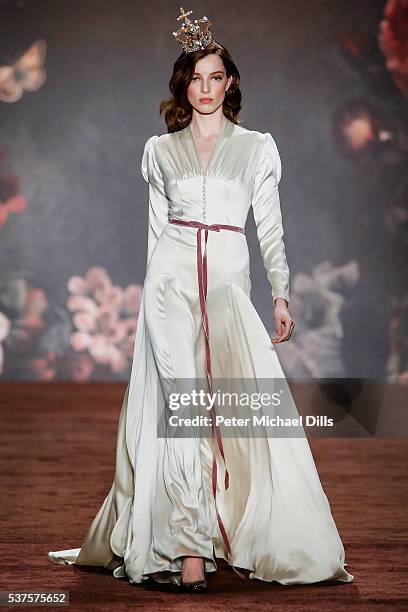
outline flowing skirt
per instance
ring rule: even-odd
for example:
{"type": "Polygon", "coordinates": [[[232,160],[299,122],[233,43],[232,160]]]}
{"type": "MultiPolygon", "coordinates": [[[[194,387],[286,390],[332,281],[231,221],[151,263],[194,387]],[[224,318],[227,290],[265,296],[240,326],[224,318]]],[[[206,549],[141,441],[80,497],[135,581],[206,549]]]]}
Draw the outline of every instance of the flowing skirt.
{"type": "MultiPolygon", "coordinates": [[[[158,416],[166,401],[162,380],[190,381],[205,376],[206,358],[197,285],[195,250],[195,230],[168,226],[160,237],[145,279],[135,342],[131,374],[124,397],[118,425],[115,476],[109,492],[91,524],[81,547],[49,552],[48,557],[53,563],[102,566],[112,571],[115,577],[127,577],[131,583],[143,583],[150,575],[161,581],[179,581],[183,556],[203,556],[207,573],[217,571],[217,558],[228,560],[226,545],[217,521],[212,480],[213,444],[211,436],[161,437],[157,435],[158,416]]],[[[222,437],[230,482],[225,490],[223,477],[225,465],[217,452],[218,479],[216,485],[216,502],[231,548],[234,567],[249,569],[249,577],[288,585],[333,580],[350,583],[354,577],[346,571],[345,552],[325,493],[322,487],[308,441],[302,428],[303,435],[283,437],[272,435],[222,437]]],[[[275,348],[250,298],[249,261],[245,235],[229,233],[228,239],[220,232],[210,236],[208,244],[208,292],[206,306],[209,321],[212,371],[214,380],[248,380],[261,392],[264,380],[286,380],[275,348]],[[220,267],[220,254],[229,248],[228,265],[220,267]]],[[[288,390],[288,412],[291,417],[299,414],[288,390]]]]}

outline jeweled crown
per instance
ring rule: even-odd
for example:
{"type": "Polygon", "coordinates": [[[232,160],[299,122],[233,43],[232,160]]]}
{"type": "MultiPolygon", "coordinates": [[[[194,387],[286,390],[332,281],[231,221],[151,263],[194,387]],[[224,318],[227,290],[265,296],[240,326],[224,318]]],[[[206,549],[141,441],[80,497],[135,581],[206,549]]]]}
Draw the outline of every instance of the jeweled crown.
{"type": "Polygon", "coordinates": [[[187,17],[194,12],[192,10],[186,11],[180,6],[181,15],[176,20],[183,20],[181,28],[176,32],[172,33],[176,40],[183,48],[184,52],[189,53],[205,48],[213,39],[210,31],[211,23],[206,16],[205,16],[200,19],[195,19],[194,23],[187,17]],[[201,29],[201,25],[204,27],[201,29]]]}

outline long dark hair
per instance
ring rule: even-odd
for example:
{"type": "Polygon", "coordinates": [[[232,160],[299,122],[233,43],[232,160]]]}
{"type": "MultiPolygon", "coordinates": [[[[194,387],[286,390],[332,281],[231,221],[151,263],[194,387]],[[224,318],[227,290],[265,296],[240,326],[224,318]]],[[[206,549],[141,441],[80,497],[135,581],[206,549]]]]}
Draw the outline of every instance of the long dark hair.
{"type": "Polygon", "coordinates": [[[173,73],[169,82],[169,86],[172,96],[165,99],[160,103],[160,114],[164,114],[168,132],[175,132],[185,128],[191,121],[193,110],[187,96],[187,88],[194,74],[196,63],[202,58],[210,54],[215,54],[222,58],[227,78],[233,77],[231,84],[225,95],[223,106],[223,114],[234,123],[239,124],[238,114],[241,108],[242,95],[239,87],[240,81],[240,74],[228,50],[220,44],[213,41],[204,49],[189,53],[182,52],[174,64],[173,73]]]}

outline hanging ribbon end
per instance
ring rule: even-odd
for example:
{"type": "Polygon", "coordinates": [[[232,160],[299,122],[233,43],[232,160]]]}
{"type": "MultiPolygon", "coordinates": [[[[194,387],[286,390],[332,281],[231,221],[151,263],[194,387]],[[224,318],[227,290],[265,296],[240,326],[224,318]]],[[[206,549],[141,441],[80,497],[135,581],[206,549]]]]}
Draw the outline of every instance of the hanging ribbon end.
{"type": "Polygon", "coordinates": [[[225,472],[224,483],[225,489],[226,491],[229,487],[229,473],[227,469],[225,472]]]}
{"type": "Polygon", "coordinates": [[[234,567],[233,563],[232,562],[232,567],[236,574],[237,573],[242,579],[246,580],[247,578],[248,577],[234,567]]]}
{"type": "Polygon", "coordinates": [[[229,551],[227,555],[228,559],[227,560],[229,564],[237,575],[241,576],[239,577],[245,580],[247,579],[247,576],[235,567],[234,564],[233,560],[232,555],[229,551]]]}

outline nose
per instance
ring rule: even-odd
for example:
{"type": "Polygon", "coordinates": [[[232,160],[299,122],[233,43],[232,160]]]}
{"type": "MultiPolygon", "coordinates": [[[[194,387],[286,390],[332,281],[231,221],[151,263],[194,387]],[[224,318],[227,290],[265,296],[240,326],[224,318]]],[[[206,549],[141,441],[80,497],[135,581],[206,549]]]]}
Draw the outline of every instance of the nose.
{"type": "Polygon", "coordinates": [[[203,81],[202,92],[206,94],[210,92],[210,88],[208,84],[206,85],[205,81],[203,81]]]}

